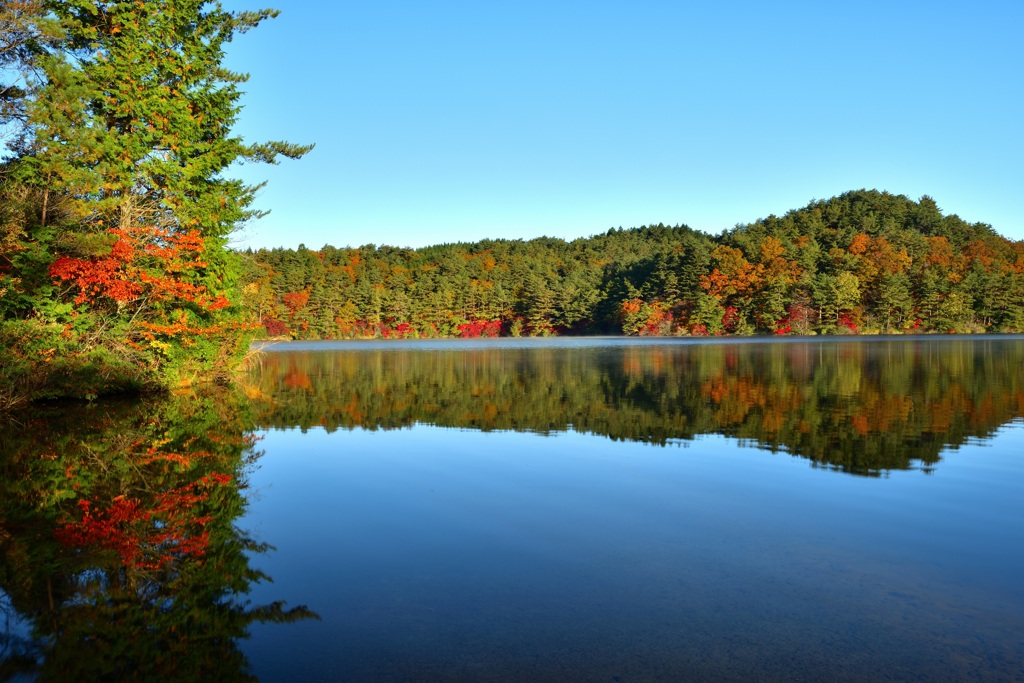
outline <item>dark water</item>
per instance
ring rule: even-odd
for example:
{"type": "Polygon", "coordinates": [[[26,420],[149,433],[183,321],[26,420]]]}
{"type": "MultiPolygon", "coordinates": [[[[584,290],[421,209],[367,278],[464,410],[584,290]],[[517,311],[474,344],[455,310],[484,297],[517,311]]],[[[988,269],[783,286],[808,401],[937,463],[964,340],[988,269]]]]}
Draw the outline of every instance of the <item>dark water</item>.
{"type": "Polygon", "coordinates": [[[34,412],[0,434],[0,634],[0,678],[56,680],[109,678],[176,679],[275,680],[1024,680],[1024,339],[923,339],[704,344],[600,340],[290,345],[271,348],[246,389],[156,402],[34,412]]]}

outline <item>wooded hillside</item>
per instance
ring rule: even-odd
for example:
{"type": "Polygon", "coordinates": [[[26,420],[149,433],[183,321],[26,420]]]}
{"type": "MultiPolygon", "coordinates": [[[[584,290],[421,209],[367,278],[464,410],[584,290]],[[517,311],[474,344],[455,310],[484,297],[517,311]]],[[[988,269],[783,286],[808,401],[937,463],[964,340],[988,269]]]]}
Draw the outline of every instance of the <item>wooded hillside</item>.
{"type": "Polygon", "coordinates": [[[248,252],[244,304],[269,335],[308,339],[329,338],[531,335],[598,333],[658,335],[893,333],[910,332],[1014,332],[1024,330],[1024,244],[1001,237],[987,223],[968,224],[955,215],[944,215],[927,195],[918,201],[884,192],[861,189],[711,236],[683,225],[620,229],[569,242],[558,239],[500,240],[438,245],[414,250],[368,244],[357,248],[279,249],[248,252]]]}

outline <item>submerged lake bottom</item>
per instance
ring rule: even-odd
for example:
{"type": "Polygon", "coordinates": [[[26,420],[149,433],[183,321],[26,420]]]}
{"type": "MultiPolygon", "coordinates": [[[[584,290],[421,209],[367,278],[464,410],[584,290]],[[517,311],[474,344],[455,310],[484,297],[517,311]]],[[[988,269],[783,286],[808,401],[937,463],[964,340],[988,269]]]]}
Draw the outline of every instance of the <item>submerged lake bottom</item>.
{"type": "Polygon", "coordinates": [[[130,404],[39,410],[0,432],[0,680],[439,681],[1024,681],[1024,337],[742,341],[587,339],[276,344],[242,387],[130,404]]]}

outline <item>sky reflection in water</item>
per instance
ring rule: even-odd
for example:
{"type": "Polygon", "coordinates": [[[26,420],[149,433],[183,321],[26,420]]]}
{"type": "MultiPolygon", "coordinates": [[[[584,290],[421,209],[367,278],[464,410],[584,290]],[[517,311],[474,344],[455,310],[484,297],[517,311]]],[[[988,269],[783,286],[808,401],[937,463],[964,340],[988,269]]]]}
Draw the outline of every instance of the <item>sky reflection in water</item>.
{"type": "MultiPolygon", "coordinates": [[[[276,583],[257,587],[252,595],[308,605],[324,619],[271,630],[257,625],[245,649],[256,674],[270,679],[622,680],[737,679],[818,680],[1006,680],[1024,676],[1024,501],[1024,427],[1020,421],[1019,376],[998,366],[1007,356],[965,347],[924,349],[925,360],[905,369],[879,349],[836,355],[857,373],[823,358],[802,371],[800,412],[811,402],[837,425],[842,421],[823,407],[894,405],[908,395],[914,409],[898,422],[902,443],[942,454],[924,467],[904,458],[875,477],[847,476],[790,454],[804,448],[815,463],[813,439],[787,445],[784,425],[773,436],[788,453],[743,446],[723,433],[764,444],[743,430],[778,400],[755,385],[766,375],[792,379],[793,365],[761,356],[701,356],[702,372],[690,361],[636,357],[640,370],[630,375],[628,353],[591,376],[567,359],[547,358],[548,375],[522,359],[502,358],[535,379],[505,392],[490,369],[498,359],[389,359],[273,354],[276,410],[260,419],[275,426],[286,413],[307,429],[266,430],[260,467],[250,478],[254,494],[244,525],[278,551],[253,559],[276,583]],[[609,434],[435,427],[411,413],[382,430],[372,411],[407,377],[418,378],[422,364],[491,399],[538,400],[540,390],[570,375],[580,388],[567,402],[593,424],[613,424],[601,414],[609,395],[594,396],[593,387],[623,385],[635,393],[614,408],[642,418],[651,412],[645,394],[683,369],[696,387],[741,385],[756,395],[746,414],[718,431],[702,432],[720,399],[705,391],[699,405],[677,400],[689,422],[664,447],[609,434]],[[957,450],[946,449],[929,407],[954,393],[959,407],[948,414],[957,450]],[[359,394],[367,429],[347,423],[331,402],[359,394]],[[331,431],[300,420],[299,394],[316,397],[331,431]],[[946,369],[942,377],[917,377],[922,362],[946,369]],[[903,385],[871,380],[882,375],[906,378],[903,385]],[[840,401],[834,392],[859,386],[840,401]],[[1003,395],[984,394],[995,383],[1003,395]]],[[[435,387],[435,424],[457,424],[458,401],[435,387]]]]}

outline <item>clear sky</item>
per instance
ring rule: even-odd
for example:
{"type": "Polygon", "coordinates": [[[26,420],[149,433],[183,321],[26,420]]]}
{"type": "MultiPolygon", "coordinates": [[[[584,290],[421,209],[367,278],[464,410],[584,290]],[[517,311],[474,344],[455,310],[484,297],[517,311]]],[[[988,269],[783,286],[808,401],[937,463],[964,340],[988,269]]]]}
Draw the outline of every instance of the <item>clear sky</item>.
{"type": "MultiPolygon", "coordinates": [[[[248,139],[317,143],[314,151],[300,161],[238,169],[246,181],[269,180],[257,202],[273,213],[237,234],[240,247],[381,245],[410,246],[488,238],[577,237],[650,223],[683,224],[713,233],[850,190],[870,187],[912,197],[930,194],[944,212],[992,224],[1002,235],[1024,240],[1024,2],[1016,0],[844,2],[539,1],[278,0],[281,16],[238,38],[230,46],[229,67],[251,73],[238,132],[248,139]]],[[[228,10],[262,7],[243,0],[224,0],[228,10]]]]}

